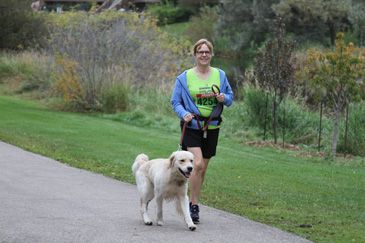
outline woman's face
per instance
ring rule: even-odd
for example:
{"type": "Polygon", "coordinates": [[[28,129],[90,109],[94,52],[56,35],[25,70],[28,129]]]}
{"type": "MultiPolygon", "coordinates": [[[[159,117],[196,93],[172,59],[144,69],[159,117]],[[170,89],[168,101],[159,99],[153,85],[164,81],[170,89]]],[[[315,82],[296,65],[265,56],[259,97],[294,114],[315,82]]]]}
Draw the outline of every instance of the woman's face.
{"type": "Polygon", "coordinates": [[[206,44],[203,44],[198,47],[196,52],[195,55],[196,64],[199,66],[209,66],[212,57],[212,53],[211,52],[206,44]]]}

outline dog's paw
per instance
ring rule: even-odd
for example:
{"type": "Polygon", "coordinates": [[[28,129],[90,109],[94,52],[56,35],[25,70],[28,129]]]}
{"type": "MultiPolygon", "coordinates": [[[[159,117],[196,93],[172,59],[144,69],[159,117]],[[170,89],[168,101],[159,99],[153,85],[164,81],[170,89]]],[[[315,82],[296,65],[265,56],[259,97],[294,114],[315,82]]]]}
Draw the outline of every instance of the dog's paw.
{"type": "Polygon", "coordinates": [[[158,221],[157,222],[158,227],[159,226],[163,226],[164,224],[164,222],[160,220],[158,221]]]}
{"type": "Polygon", "coordinates": [[[195,226],[197,225],[193,224],[188,226],[189,228],[189,230],[194,231],[195,231],[197,227],[195,226]]]}
{"type": "Polygon", "coordinates": [[[153,225],[152,221],[147,221],[146,220],[145,225],[149,225],[149,226],[153,225]]]}

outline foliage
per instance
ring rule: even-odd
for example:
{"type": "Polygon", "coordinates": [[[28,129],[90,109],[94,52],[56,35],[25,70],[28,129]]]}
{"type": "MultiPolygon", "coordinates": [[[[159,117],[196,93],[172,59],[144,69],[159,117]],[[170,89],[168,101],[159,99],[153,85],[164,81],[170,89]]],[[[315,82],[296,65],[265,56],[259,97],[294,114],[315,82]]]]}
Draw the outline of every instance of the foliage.
{"type": "Polygon", "coordinates": [[[129,86],[125,85],[116,85],[118,86],[108,88],[107,90],[103,91],[101,99],[102,105],[102,110],[107,113],[115,113],[125,111],[128,109],[129,104],[130,94],[132,91],[129,86]]]}
{"type": "Polygon", "coordinates": [[[0,49],[22,50],[28,48],[36,48],[40,46],[44,41],[47,35],[46,28],[44,24],[44,20],[43,15],[32,12],[30,7],[31,1],[27,0],[27,1],[10,0],[8,1],[0,1],[0,27],[1,31],[0,40],[0,49]]]}
{"type": "Polygon", "coordinates": [[[151,15],[156,17],[158,21],[158,25],[163,25],[181,22],[188,21],[189,18],[192,14],[191,9],[180,6],[173,6],[172,4],[168,4],[166,5],[154,5],[150,6],[147,10],[147,13],[151,15]]]}
{"type": "Polygon", "coordinates": [[[178,0],[178,5],[181,5],[187,7],[196,8],[198,9],[205,6],[213,6],[219,4],[219,0],[198,0],[200,1],[192,0],[178,0]]]}
{"type": "MultiPolygon", "coordinates": [[[[255,49],[263,43],[272,26],[272,21],[274,18],[273,11],[270,6],[280,0],[271,0],[267,1],[259,0],[246,0],[242,1],[228,0],[221,1],[221,6],[219,15],[220,17],[217,28],[217,39],[222,38],[227,44],[224,46],[243,59],[244,67],[253,59],[254,53],[251,49],[255,49]]],[[[215,40],[219,42],[221,40],[215,40]]]]}
{"type": "Polygon", "coordinates": [[[336,44],[336,48],[333,52],[332,50],[320,51],[314,49],[308,50],[308,64],[306,69],[308,77],[312,82],[315,90],[322,91],[322,96],[325,97],[331,106],[334,113],[333,120],[334,123],[333,128],[332,152],[334,157],[336,156],[339,123],[341,114],[345,108],[351,101],[355,101],[364,97],[365,85],[363,81],[365,76],[365,63],[364,52],[365,50],[357,48],[350,42],[346,47],[344,40],[344,34],[340,32],[337,36],[336,44]]]}
{"type": "Polygon", "coordinates": [[[358,46],[365,46],[365,4],[358,2],[360,3],[353,4],[351,7],[350,16],[349,14],[349,19],[352,25],[354,34],[357,38],[356,38],[358,46]]]}
{"type": "Polygon", "coordinates": [[[148,87],[157,85],[161,90],[170,88],[176,73],[181,72],[187,64],[186,54],[188,50],[188,43],[171,38],[159,31],[154,21],[147,18],[141,20],[137,14],[105,11],[97,15],[89,15],[85,13],[74,13],[64,14],[59,18],[51,13],[49,21],[51,28],[51,37],[48,50],[52,55],[58,55],[75,63],[73,68],[75,76],[80,87],[79,102],[85,110],[100,110],[103,103],[102,93],[115,87],[124,87],[129,86],[137,88],[143,86],[148,87]]]}
{"type": "MultiPolygon", "coordinates": [[[[278,108],[278,123],[281,133],[285,128],[286,139],[289,143],[298,144],[314,145],[316,143],[318,122],[319,121],[318,114],[305,108],[298,101],[288,98],[283,105],[278,108]]],[[[251,86],[245,87],[244,101],[246,121],[248,127],[256,127],[260,129],[260,134],[262,134],[267,124],[273,123],[273,117],[269,110],[273,102],[272,95],[261,89],[258,89],[251,86]],[[270,97],[267,101],[266,97],[270,97]]],[[[324,123],[327,131],[329,130],[328,122],[327,119],[324,123]]]]}
{"type": "MultiPolygon", "coordinates": [[[[338,147],[338,152],[353,154],[351,155],[365,156],[365,105],[364,100],[363,102],[355,103],[351,104],[349,108],[349,128],[347,141],[345,144],[344,132],[341,133],[339,142],[338,147]]],[[[341,131],[345,131],[344,124],[342,122],[341,131]]]]}
{"type": "Polygon", "coordinates": [[[323,41],[326,37],[332,45],[334,45],[337,32],[346,30],[350,28],[351,24],[349,20],[350,11],[351,11],[352,0],[329,0],[325,1],[319,0],[282,0],[280,3],[273,6],[275,13],[283,18],[288,27],[288,31],[295,33],[298,37],[302,35],[309,36],[312,38],[318,38],[317,41],[323,41]]]}
{"type": "Polygon", "coordinates": [[[85,105],[83,97],[85,92],[80,82],[80,79],[78,75],[76,69],[78,64],[74,61],[61,56],[56,56],[56,63],[59,70],[54,87],[56,93],[62,96],[65,103],[69,107],[73,110],[81,111],[85,109],[85,105]]]}
{"type": "Polygon", "coordinates": [[[42,53],[31,51],[24,51],[19,53],[8,53],[4,52],[0,57],[0,83],[6,83],[11,93],[20,93],[38,90],[41,91],[37,95],[44,97],[49,95],[47,91],[51,86],[54,79],[52,72],[55,65],[52,58],[42,53]]]}
{"type": "Polygon", "coordinates": [[[269,33],[273,26],[272,24],[277,17],[281,17],[286,25],[286,31],[300,46],[309,44],[318,43],[327,46],[334,44],[336,32],[341,31],[347,32],[357,40],[361,46],[364,42],[364,14],[365,2],[360,0],[325,0],[271,0],[267,1],[259,0],[222,0],[220,5],[218,29],[216,39],[216,43],[225,42],[222,49],[226,53],[234,53],[238,54],[243,63],[242,67],[247,67],[254,58],[255,51],[270,37],[269,33]]]}
{"type": "Polygon", "coordinates": [[[279,18],[277,22],[277,27],[274,38],[268,41],[262,51],[258,53],[255,63],[255,74],[260,87],[268,91],[272,94],[273,103],[272,108],[273,118],[272,125],[275,143],[277,142],[277,107],[287,94],[293,82],[294,69],[293,65],[292,54],[294,48],[294,44],[292,41],[284,39],[284,27],[279,18]]]}
{"type": "Polygon", "coordinates": [[[210,7],[206,6],[202,8],[201,7],[199,15],[195,16],[192,16],[190,20],[190,24],[186,31],[186,35],[194,42],[202,38],[205,38],[212,41],[214,44],[216,35],[215,30],[215,25],[217,22],[219,18],[218,12],[216,7],[210,7]]]}

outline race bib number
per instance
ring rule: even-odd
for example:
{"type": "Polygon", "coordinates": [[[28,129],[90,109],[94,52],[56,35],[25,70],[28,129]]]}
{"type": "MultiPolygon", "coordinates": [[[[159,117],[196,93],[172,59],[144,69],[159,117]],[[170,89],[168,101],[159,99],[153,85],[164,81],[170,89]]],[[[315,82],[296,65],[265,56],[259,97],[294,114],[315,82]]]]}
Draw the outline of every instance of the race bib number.
{"type": "Polygon", "coordinates": [[[208,94],[197,94],[196,97],[197,101],[197,105],[202,106],[214,106],[218,103],[214,93],[210,93],[208,94]]]}

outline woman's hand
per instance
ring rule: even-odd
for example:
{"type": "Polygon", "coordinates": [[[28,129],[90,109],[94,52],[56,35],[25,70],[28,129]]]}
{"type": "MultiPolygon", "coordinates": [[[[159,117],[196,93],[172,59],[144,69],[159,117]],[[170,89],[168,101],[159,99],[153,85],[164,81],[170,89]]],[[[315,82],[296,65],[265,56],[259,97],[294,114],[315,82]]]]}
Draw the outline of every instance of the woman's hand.
{"type": "Polygon", "coordinates": [[[188,114],[183,117],[185,118],[183,118],[185,122],[189,122],[193,119],[193,115],[190,113],[188,113],[188,114]]]}
{"type": "Polygon", "coordinates": [[[217,101],[221,103],[224,102],[225,98],[224,93],[219,93],[221,94],[216,95],[216,99],[219,100],[217,101]]]}

